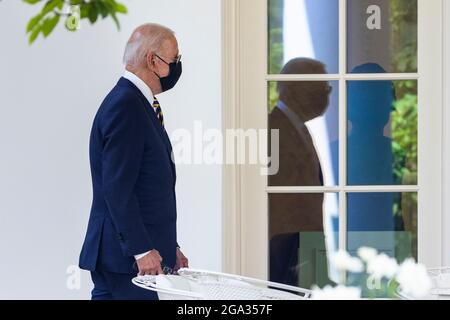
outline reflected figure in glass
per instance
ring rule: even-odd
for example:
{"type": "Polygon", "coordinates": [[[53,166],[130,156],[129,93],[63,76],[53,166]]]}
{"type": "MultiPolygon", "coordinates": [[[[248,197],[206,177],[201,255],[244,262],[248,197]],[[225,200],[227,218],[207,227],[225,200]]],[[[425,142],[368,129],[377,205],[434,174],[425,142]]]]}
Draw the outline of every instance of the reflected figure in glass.
{"type": "MultiPolygon", "coordinates": [[[[331,89],[327,81],[291,81],[278,83],[279,100],[269,115],[269,130],[279,129],[279,150],[280,168],[278,173],[269,177],[269,186],[324,186],[324,181],[320,161],[311,135],[305,123],[324,114],[329,104],[329,96],[331,89]]],[[[314,241],[317,248],[325,248],[323,220],[323,209],[324,195],[320,193],[312,194],[274,194],[270,196],[269,202],[270,280],[291,285],[299,285],[303,267],[317,262],[308,260],[300,261],[300,245],[302,234],[315,233],[314,241]]],[[[289,61],[282,70],[281,74],[326,74],[325,66],[319,61],[307,58],[296,58],[289,61]]],[[[302,283],[303,287],[316,283],[315,279],[310,279],[310,283],[302,283]]],[[[308,241],[306,236],[304,241],[308,241]]]]}

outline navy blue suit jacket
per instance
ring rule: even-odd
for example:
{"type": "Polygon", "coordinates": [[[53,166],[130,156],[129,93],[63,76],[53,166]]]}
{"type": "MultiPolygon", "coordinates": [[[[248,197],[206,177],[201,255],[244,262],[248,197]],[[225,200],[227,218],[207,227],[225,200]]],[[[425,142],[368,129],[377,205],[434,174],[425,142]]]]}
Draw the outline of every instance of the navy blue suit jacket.
{"type": "Polygon", "coordinates": [[[163,265],[174,267],[176,260],[176,222],[177,218],[175,188],[176,177],[174,164],[172,160],[172,148],[169,138],[148,101],[136,86],[126,79],[122,77],[102,103],[95,117],[90,138],[90,161],[93,186],[93,201],[86,235],[80,256],[79,267],[89,271],[102,270],[118,273],[137,273],[137,267],[133,256],[157,248],[163,259],[163,265]]]}

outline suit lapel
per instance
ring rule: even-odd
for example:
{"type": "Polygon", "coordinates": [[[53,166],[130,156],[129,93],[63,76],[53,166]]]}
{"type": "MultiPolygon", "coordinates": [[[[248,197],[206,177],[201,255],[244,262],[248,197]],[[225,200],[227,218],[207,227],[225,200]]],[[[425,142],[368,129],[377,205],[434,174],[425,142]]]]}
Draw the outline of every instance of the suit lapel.
{"type": "MultiPolygon", "coordinates": [[[[147,113],[151,119],[153,124],[161,138],[162,139],[168,153],[170,161],[171,168],[175,178],[175,166],[172,157],[172,146],[169,138],[167,133],[165,129],[161,124],[154,111],[151,106],[146,106],[146,109],[145,107],[147,113]]],[[[142,97],[144,99],[144,103],[148,102],[146,98],[142,97]]]]}
{"type": "Polygon", "coordinates": [[[171,168],[173,172],[175,178],[175,167],[174,162],[172,158],[172,146],[169,138],[167,133],[165,129],[161,124],[154,111],[148,101],[139,89],[130,81],[122,77],[119,81],[119,85],[123,85],[132,87],[136,92],[139,96],[144,105],[144,108],[148,115],[161,138],[165,146],[169,156],[171,168]]]}
{"type": "Polygon", "coordinates": [[[171,143],[165,129],[164,128],[161,124],[154,111],[153,109],[152,111],[152,106],[147,105],[147,100],[143,97],[144,101],[142,101],[146,104],[145,108],[147,113],[150,117],[153,124],[164,143],[169,153],[170,152],[172,151],[171,143]]]}

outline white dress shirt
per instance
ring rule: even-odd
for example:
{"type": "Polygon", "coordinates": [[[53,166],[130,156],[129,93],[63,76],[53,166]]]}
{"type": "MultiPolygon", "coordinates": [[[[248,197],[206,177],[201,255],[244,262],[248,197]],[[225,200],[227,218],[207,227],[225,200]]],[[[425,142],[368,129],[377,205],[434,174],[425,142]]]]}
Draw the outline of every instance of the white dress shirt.
{"type": "MultiPolygon", "coordinates": [[[[123,77],[131,82],[138,88],[148,101],[151,107],[153,104],[155,100],[155,98],[151,90],[145,82],[136,75],[134,73],[130,72],[127,70],[124,71],[123,77]]],[[[153,108],[155,112],[157,111],[153,108]]]]}
{"type": "Polygon", "coordinates": [[[282,101],[280,100],[277,104],[277,108],[281,110],[289,120],[294,127],[300,134],[302,137],[305,126],[305,124],[304,123],[296,113],[291,109],[282,101]]]}
{"type": "MultiPolygon", "coordinates": [[[[151,90],[145,82],[133,73],[126,70],[124,71],[123,77],[133,83],[142,93],[148,101],[151,107],[153,105],[154,100],[154,96],[151,90]]],[[[150,251],[140,254],[134,256],[136,260],[137,260],[143,257],[149,253],[150,251]]],[[[153,107],[152,109],[156,112],[156,111],[153,107]]]]}

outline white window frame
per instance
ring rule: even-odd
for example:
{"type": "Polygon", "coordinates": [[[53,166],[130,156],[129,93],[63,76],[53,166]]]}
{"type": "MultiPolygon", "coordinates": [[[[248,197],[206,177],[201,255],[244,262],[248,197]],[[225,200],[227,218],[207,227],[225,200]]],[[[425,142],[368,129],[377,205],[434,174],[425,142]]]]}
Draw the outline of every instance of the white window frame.
{"type": "MultiPolygon", "coordinates": [[[[267,112],[256,114],[245,106],[258,105],[266,105],[267,81],[274,80],[339,80],[339,105],[346,105],[346,80],[390,80],[419,79],[419,184],[415,186],[368,186],[362,187],[346,185],[346,108],[340,108],[339,187],[266,187],[266,177],[257,177],[257,168],[247,165],[228,165],[224,166],[223,241],[223,269],[228,272],[267,278],[267,266],[251,266],[253,260],[267,257],[267,221],[261,221],[264,215],[249,214],[249,212],[267,212],[267,193],[339,192],[340,227],[339,248],[346,248],[346,192],[419,192],[419,231],[418,248],[420,261],[431,267],[442,265],[443,259],[450,246],[443,245],[449,241],[442,238],[449,223],[443,214],[442,207],[448,208],[450,203],[442,196],[446,189],[450,190],[450,179],[445,180],[448,184],[442,184],[443,165],[447,155],[443,154],[441,146],[445,141],[442,131],[443,121],[436,123],[436,119],[445,119],[450,126],[450,112],[443,118],[443,63],[442,58],[444,50],[442,43],[443,15],[450,13],[450,9],[444,10],[444,0],[419,0],[419,26],[428,26],[428,29],[419,28],[419,74],[346,74],[346,36],[342,37],[340,48],[339,74],[331,75],[267,75],[267,51],[263,50],[264,55],[259,56],[249,50],[264,42],[267,48],[267,14],[265,6],[260,5],[261,0],[223,0],[223,46],[224,50],[223,72],[224,76],[223,87],[223,128],[265,128],[267,124],[267,112]],[[250,54],[255,63],[249,63],[248,58],[250,54]],[[426,30],[434,30],[431,37],[426,30]]],[[[346,0],[340,0],[340,35],[346,35],[346,0]]],[[[450,140],[450,131],[445,136],[450,140]]]]}

